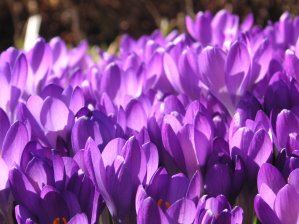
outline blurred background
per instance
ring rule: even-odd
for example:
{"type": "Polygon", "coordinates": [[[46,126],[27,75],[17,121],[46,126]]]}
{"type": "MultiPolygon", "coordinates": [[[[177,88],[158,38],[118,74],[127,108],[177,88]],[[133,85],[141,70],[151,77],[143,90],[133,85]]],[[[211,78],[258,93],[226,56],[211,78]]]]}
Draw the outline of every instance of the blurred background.
{"type": "Polygon", "coordinates": [[[0,0],[0,49],[1,51],[13,45],[17,47],[22,47],[26,30],[26,25],[30,16],[38,14],[41,16],[40,35],[48,40],[55,36],[60,36],[70,45],[76,44],[81,40],[86,38],[91,45],[97,45],[104,47],[110,44],[122,34],[127,33],[137,38],[141,35],[150,33],[157,28],[161,28],[166,32],[171,29],[177,28],[180,31],[184,31],[184,18],[186,14],[193,15],[198,11],[203,10],[210,10],[214,13],[221,9],[225,8],[238,15],[243,19],[249,13],[253,13],[256,24],[263,25],[267,24],[268,20],[276,21],[284,11],[288,11],[295,15],[299,12],[299,1],[295,0],[286,1],[286,0],[196,0],[0,0]]]}

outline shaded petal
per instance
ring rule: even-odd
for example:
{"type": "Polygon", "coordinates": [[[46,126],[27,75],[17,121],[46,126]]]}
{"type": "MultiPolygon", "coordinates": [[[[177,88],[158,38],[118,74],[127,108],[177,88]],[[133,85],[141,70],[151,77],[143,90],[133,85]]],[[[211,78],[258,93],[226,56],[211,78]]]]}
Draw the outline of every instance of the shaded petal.
{"type": "Polygon", "coordinates": [[[148,186],[147,191],[148,195],[155,199],[156,200],[163,199],[161,200],[166,201],[167,196],[170,182],[170,178],[168,174],[164,168],[159,168],[154,175],[151,180],[148,186]]]}
{"type": "Polygon", "coordinates": [[[94,129],[94,125],[95,127],[94,121],[91,120],[84,116],[83,116],[76,120],[72,129],[71,136],[72,148],[74,152],[78,152],[80,149],[84,149],[86,142],[89,137],[94,138],[95,138],[94,129]]]}
{"type": "Polygon", "coordinates": [[[0,125],[1,123],[0,128],[0,146],[2,149],[3,142],[5,138],[5,136],[7,132],[10,127],[10,123],[7,115],[3,109],[1,107],[0,110],[0,125]]]}
{"type": "Polygon", "coordinates": [[[162,211],[157,205],[157,204],[152,198],[148,197],[143,201],[137,214],[137,222],[141,224],[145,224],[158,223],[164,224],[169,223],[166,218],[162,211]]]}
{"type": "Polygon", "coordinates": [[[39,196],[34,188],[28,179],[20,170],[16,168],[12,168],[10,171],[9,175],[10,187],[15,200],[21,205],[25,207],[31,212],[37,215],[40,209],[40,200],[39,196]]]}
{"type": "Polygon", "coordinates": [[[30,63],[32,70],[33,73],[38,80],[42,79],[50,69],[52,66],[52,53],[50,48],[44,39],[39,39],[36,43],[32,49],[28,54],[28,60],[30,63]]]}
{"type": "Polygon", "coordinates": [[[54,219],[58,217],[60,218],[65,217],[63,218],[69,219],[70,217],[68,211],[68,207],[66,203],[61,194],[52,187],[48,185],[43,188],[43,189],[40,196],[41,198],[41,205],[39,204],[42,208],[45,213],[47,219],[49,223],[53,222],[54,219]]]}
{"type": "Polygon", "coordinates": [[[171,204],[172,204],[176,201],[186,196],[187,190],[189,186],[189,180],[186,176],[181,173],[171,176],[169,184],[167,201],[171,204]]]}
{"type": "Polygon", "coordinates": [[[288,180],[288,183],[294,187],[295,187],[295,188],[298,194],[299,192],[299,170],[298,168],[294,170],[290,173],[288,180]]]}
{"type": "Polygon", "coordinates": [[[34,217],[26,208],[26,207],[19,205],[18,204],[15,208],[15,216],[18,223],[22,224],[26,224],[31,223],[30,220],[31,221],[33,222],[32,223],[36,223],[34,219],[34,217]]]}
{"type": "Polygon", "coordinates": [[[205,178],[205,188],[208,194],[215,197],[216,196],[222,194],[226,196],[227,197],[230,195],[232,179],[232,171],[228,165],[224,164],[216,164],[209,167],[208,166],[207,172],[205,178]],[[223,181],[218,181],[221,179],[223,181]]]}

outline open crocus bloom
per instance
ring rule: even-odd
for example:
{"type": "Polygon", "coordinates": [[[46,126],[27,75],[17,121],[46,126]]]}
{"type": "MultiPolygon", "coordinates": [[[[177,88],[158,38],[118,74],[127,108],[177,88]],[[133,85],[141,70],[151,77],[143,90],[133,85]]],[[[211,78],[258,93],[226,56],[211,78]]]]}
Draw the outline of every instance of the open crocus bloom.
{"type": "Polygon", "coordinates": [[[19,223],[63,223],[67,223],[71,220],[78,220],[82,219],[82,223],[95,223],[97,214],[100,207],[100,196],[95,190],[94,186],[88,176],[79,171],[79,167],[73,159],[56,155],[48,157],[44,149],[36,149],[29,152],[26,148],[23,158],[23,164],[26,168],[24,170],[20,167],[14,167],[10,170],[9,179],[12,193],[18,205],[15,209],[16,214],[16,218],[19,223]],[[30,160],[26,160],[31,156],[30,160]]]}
{"type": "Polygon", "coordinates": [[[201,176],[197,171],[190,180],[181,173],[171,176],[167,173],[165,169],[158,169],[147,186],[144,188],[141,184],[138,188],[136,196],[136,210],[138,223],[193,223],[196,212],[196,206],[199,200],[201,188],[201,176]]]}

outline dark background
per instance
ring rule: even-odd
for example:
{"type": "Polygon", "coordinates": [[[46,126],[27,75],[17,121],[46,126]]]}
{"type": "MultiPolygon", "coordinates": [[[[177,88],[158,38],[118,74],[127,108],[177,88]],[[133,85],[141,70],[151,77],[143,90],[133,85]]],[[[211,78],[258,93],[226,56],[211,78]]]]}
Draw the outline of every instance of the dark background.
{"type": "Polygon", "coordinates": [[[263,25],[267,24],[268,20],[277,21],[282,13],[288,9],[293,15],[297,15],[299,10],[299,1],[271,0],[231,0],[229,1],[221,0],[117,0],[0,0],[0,49],[1,51],[13,45],[20,47],[24,36],[27,19],[30,15],[39,14],[43,17],[40,32],[41,36],[48,40],[55,36],[60,36],[70,44],[76,44],[85,37],[91,45],[107,45],[113,41],[121,34],[128,33],[134,37],[138,37],[143,34],[148,34],[158,27],[160,27],[161,21],[167,21],[169,29],[176,28],[183,32],[184,28],[184,18],[186,14],[194,15],[194,12],[201,10],[210,10],[214,13],[223,8],[225,8],[239,15],[242,19],[250,12],[254,14],[256,24],[263,25]]]}

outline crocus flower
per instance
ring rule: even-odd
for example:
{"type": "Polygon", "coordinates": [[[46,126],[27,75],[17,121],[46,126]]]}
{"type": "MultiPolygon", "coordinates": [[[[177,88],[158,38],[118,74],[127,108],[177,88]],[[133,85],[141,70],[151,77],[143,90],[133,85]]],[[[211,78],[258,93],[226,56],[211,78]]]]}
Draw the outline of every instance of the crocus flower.
{"type": "Polygon", "coordinates": [[[171,176],[170,177],[165,169],[158,169],[147,186],[144,188],[141,184],[138,188],[136,196],[136,210],[138,223],[153,223],[151,222],[160,223],[193,223],[196,212],[196,206],[200,196],[201,190],[201,176],[197,171],[190,180],[186,176],[181,173],[171,176]]]}
{"type": "Polygon", "coordinates": [[[243,217],[243,211],[241,207],[235,206],[233,209],[225,196],[221,195],[220,195],[216,197],[210,197],[210,198],[205,195],[204,196],[200,198],[200,201],[197,210],[196,218],[194,223],[228,223],[242,223],[243,217]]]}
{"type": "Polygon", "coordinates": [[[225,196],[229,200],[233,201],[240,192],[245,180],[245,168],[244,163],[240,156],[230,157],[228,143],[223,140],[218,138],[214,140],[213,148],[214,147],[213,152],[209,158],[206,169],[205,177],[204,182],[204,188],[207,195],[215,197],[221,194],[225,196]],[[222,179],[221,183],[218,179],[222,179]]]}
{"type": "Polygon", "coordinates": [[[131,137],[128,141],[120,138],[117,138],[109,142],[101,153],[96,144],[91,138],[88,139],[84,154],[84,162],[89,175],[96,187],[96,188],[101,194],[105,202],[114,221],[118,223],[129,222],[134,221],[133,204],[134,199],[138,185],[142,183],[146,183],[151,177],[157,168],[158,166],[158,156],[156,148],[146,145],[140,146],[135,138],[131,137]]]}
{"type": "Polygon", "coordinates": [[[89,223],[95,223],[97,218],[97,214],[99,210],[99,204],[100,200],[99,195],[95,190],[94,186],[89,178],[85,175],[79,172],[79,168],[76,162],[72,159],[68,157],[61,157],[57,155],[52,156],[47,153],[48,149],[44,148],[37,144],[31,144],[24,150],[22,167],[13,167],[9,173],[9,180],[13,196],[17,203],[15,210],[18,223],[32,222],[33,223],[45,223],[66,222],[70,220],[75,216],[83,212],[89,223]]]}
{"type": "Polygon", "coordinates": [[[255,211],[258,217],[262,223],[297,223],[299,218],[299,208],[298,179],[299,169],[295,169],[295,170],[291,172],[288,178],[288,182],[286,182],[279,170],[270,164],[264,164],[261,168],[258,174],[258,190],[259,194],[256,195],[254,202],[255,211]]]}

